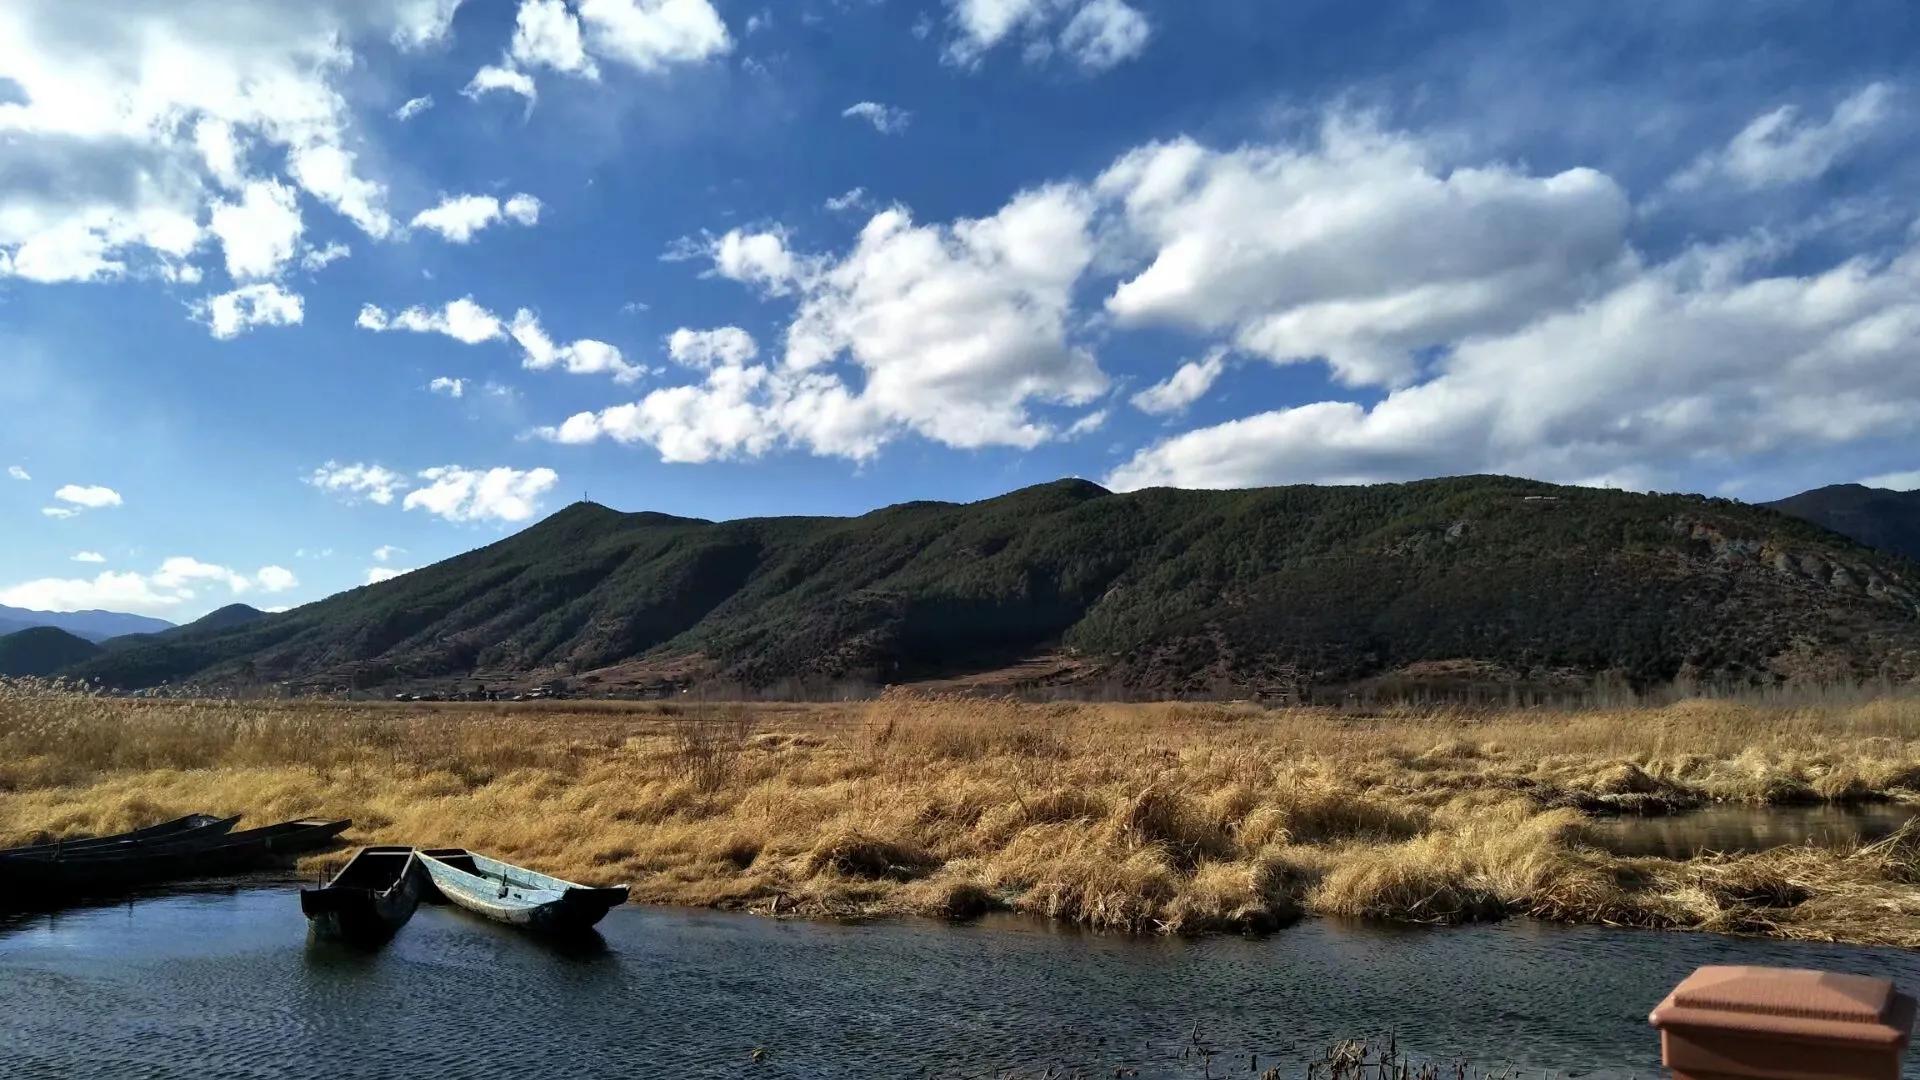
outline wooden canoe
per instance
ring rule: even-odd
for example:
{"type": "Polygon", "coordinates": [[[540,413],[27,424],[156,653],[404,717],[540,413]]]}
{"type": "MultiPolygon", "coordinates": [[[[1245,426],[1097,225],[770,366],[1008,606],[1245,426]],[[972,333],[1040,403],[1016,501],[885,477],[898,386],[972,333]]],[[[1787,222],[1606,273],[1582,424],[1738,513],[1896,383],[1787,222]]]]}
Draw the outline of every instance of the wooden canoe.
{"type": "Polygon", "coordinates": [[[329,846],[350,826],[351,821],[306,819],[216,836],[184,835],[145,842],[129,850],[112,849],[46,852],[0,856],[0,897],[16,904],[118,890],[150,884],[256,869],[284,861],[287,857],[329,846]]]}
{"type": "Polygon", "coordinates": [[[430,849],[419,854],[439,898],[499,922],[550,933],[581,932],[596,925],[612,908],[627,902],[629,887],[591,888],[477,855],[464,849],[430,849]]]}
{"type": "Polygon", "coordinates": [[[0,856],[51,853],[97,852],[108,850],[127,850],[150,843],[194,837],[224,836],[238,821],[238,817],[219,818],[209,814],[191,814],[170,821],[118,834],[42,843],[0,850],[0,856]]]}
{"type": "Polygon", "coordinates": [[[374,846],[361,848],[338,874],[320,888],[301,890],[301,907],[317,934],[332,939],[364,944],[383,943],[410,920],[429,884],[414,849],[402,846],[374,846]]]}

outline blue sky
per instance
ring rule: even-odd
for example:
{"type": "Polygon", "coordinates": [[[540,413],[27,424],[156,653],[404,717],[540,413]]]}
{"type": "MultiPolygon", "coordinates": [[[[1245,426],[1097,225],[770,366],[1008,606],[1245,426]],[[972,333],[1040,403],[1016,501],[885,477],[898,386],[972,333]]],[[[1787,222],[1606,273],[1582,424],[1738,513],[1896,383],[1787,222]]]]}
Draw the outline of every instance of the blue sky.
{"type": "Polygon", "coordinates": [[[1118,488],[1389,480],[1477,471],[1761,499],[1840,480],[1920,488],[1920,141],[1913,65],[1920,15],[1908,2],[1700,4],[1340,3],[1123,0],[429,0],[81,5],[25,0],[0,13],[0,604],[46,608],[110,607],[183,620],[238,598],[267,608],[298,604],[488,542],[576,499],[704,517],[856,512],[907,499],[971,500],[1070,474],[1118,488]]]}

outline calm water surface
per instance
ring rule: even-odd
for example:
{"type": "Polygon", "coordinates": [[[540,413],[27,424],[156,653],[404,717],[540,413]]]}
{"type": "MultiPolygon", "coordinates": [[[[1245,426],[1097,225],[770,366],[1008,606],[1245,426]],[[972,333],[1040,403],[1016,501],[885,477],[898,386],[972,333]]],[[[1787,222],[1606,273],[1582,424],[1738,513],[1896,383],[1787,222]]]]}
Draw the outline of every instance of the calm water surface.
{"type": "Polygon", "coordinates": [[[1657,1049],[1645,1013],[1679,979],[1701,963],[1772,963],[1880,974],[1920,987],[1920,953],[1547,926],[1524,921],[1440,931],[1387,930],[1316,919],[1263,939],[1145,940],[1067,932],[1008,918],[962,929],[920,921],[848,926],[634,906],[611,913],[596,947],[561,949],[447,909],[424,908],[391,945],[370,955],[309,942],[293,889],[283,887],[164,897],[0,922],[0,1077],[506,1078],[558,1068],[578,1077],[848,1077],[993,1076],[996,1069],[1082,1068],[1100,1077],[1125,1064],[1152,1078],[1200,1076],[1199,1061],[1181,1058],[1197,1021],[1202,1040],[1218,1048],[1213,1076],[1248,1076],[1248,1053],[1292,1076],[1329,1040],[1392,1032],[1418,1054],[1573,1075],[1657,1075],[1657,1049]]]}
{"type": "Polygon", "coordinates": [[[1784,846],[1810,844],[1825,847],[1844,847],[1885,838],[1920,812],[1920,807],[1887,803],[1879,804],[1760,808],[1737,806],[1717,806],[1668,817],[1625,817],[1593,821],[1595,836],[1606,849],[1622,855],[1651,855],[1685,860],[1703,852],[1749,852],[1784,846]]]}

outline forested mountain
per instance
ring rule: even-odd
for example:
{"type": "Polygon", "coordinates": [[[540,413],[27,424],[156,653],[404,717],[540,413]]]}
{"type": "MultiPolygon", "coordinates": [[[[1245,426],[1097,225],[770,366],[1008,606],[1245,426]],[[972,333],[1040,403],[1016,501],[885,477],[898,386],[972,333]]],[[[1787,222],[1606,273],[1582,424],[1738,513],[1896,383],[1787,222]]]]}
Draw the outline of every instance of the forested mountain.
{"type": "Polygon", "coordinates": [[[63,612],[40,611],[0,605],[0,633],[35,627],[55,627],[91,641],[101,641],[121,635],[162,631],[173,627],[172,623],[156,618],[102,610],[63,612]]]}
{"type": "Polygon", "coordinates": [[[1920,561],[1920,491],[1898,491],[1846,484],[1820,488],[1768,504],[1775,509],[1814,522],[1868,546],[1920,561]]]}
{"type": "Polygon", "coordinates": [[[430,684],[439,679],[575,676],[594,686],[713,680],[760,688],[796,679],[895,682],[988,669],[1043,652],[1073,657],[1078,670],[1132,694],[1172,694],[1286,683],[1320,687],[1463,666],[1509,678],[1589,678],[1605,671],[1644,685],[1683,676],[1754,681],[1920,675],[1920,568],[1789,516],[1730,500],[1573,488],[1499,477],[1462,477],[1405,484],[1112,494],[1086,481],[1060,481],[973,504],[909,503],[854,518],[777,518],[711,522],[576,503],[513,537],[401,577],[237,626],[184,629],[96,656],[69,671],[128,689],[167,681],[316,689],[430,684]]]}
{"type": "Polygon", "coordinates": [[[101,646],[60,629],[49,627],[35,627],[0,636],[0,676],[14,677],[50,675],[101,653],[101,646]]]}

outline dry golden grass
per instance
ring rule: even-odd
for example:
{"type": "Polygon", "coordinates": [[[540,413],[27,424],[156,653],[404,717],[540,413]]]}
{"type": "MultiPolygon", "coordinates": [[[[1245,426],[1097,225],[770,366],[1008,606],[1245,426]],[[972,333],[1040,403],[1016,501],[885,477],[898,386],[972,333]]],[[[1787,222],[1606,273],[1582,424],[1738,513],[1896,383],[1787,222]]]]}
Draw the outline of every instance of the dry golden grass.
{"type": "Polygon", "coordinates": [[[1360,717],[1327,710],[1188,705],[1037,705],[891,694],[875,702],[830,706],[542,704],[530,706],[138,701],[0,684],[0,843],[112,831],[195,810],[247,814],[250,822],[317,814],[353,817],[353,841],[465,846],[584,881],[633,881],[638,900],[820,915],[915,913],[959,917],[1005,908],[1102,928],[1182,932],[1269,927],[1306,913],[1441,922],[1508,915],[1920,946],[1920,835],[1852,852],[1799,849],[1681,861],[1615,857],[1583,842],[1585,811],[1920,795],[1920,698],[1895,696],[1797,706],[1691,701],[1667,707],[1573,712],[1406,710],[1360,717]]]}

